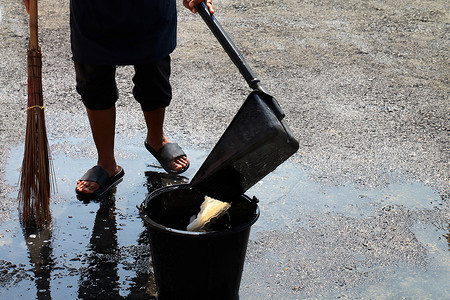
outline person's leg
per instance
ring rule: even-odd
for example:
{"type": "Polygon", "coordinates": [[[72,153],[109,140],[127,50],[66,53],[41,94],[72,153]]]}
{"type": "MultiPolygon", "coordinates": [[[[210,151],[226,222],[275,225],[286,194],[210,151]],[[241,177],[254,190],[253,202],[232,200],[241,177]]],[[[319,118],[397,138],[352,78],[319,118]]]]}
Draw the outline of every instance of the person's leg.
{"type": "MultiPolygon", "coordinates": [[[[165,114],[165,108],[161,108],[150,111],[144,112],[144,115],[147,127],[147,134],[146,141],[155,151],[159,151],[165,144],[169,142],[163,131],[163,126],[165,114]]],[[[168,164],[170,168],[175,171],[180,171],[188,165],[188,158],[185,156],[177,157],[168,164]]]]}
{"type": "MultiPolygon", "coordinates": [[[[171,71],[171,60],[169,56],[153,64],[139,65],[135,65],[135,74],[133,78],[134,86],[133,91],[134,97],[140,104],[145,118],[147,129],[147,133],[146,142],[157,152],[166,144],[170,143],[164,133],[163,129],[165,114],[165,108],[170,104],[172,97],[172,89],[169,79],[171,71]]],[[[186,154],[175,158],[169,162],[168,166],[172,171],[177,172],[182,170],[186,170],[189,163],[186,154]]]]}
{"type": "MultiPolygon", "coordinates": [[[[93,138],[97,151],[97,165],[104,169],[108,173],[109,177],[117,173],[119,169],[116,163],[114,154],[115,120],[116,116],[115,103],[118,98],[118,94],[115,79],[115,66],[95,66],[75,63],[76,77],[77,85],[76,87],[86,108],[93,138]]],[[[77,182],[76,190],[84,194],[90,194],[100,188],[97,182],[81,180],[77,182]]]]}
{"type": "MultiPolygon", "coordinates": [[[[91,128],[92,134],[97,151],[98,158],[97,165],[103,168],[109,175],[111,177],[119,171],[116,162],[114,154],[115,124],[116,111],[114,106],[112,108],[104,110],[93,110],[86,108],[91,128]]],[[[97,182],[87,181],[77,181],[77,191],[87,194],[94,192],[100,187],[97,182]]]]}

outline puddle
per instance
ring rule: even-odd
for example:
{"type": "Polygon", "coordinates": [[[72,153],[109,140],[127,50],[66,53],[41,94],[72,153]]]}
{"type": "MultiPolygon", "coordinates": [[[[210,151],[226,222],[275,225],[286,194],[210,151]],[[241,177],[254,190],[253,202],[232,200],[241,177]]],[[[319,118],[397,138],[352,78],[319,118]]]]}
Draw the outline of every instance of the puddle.
{"type": "MultiPolygon", "coordinates": [[[[181,177],[161,176],[162,169],[156,167],[156,161],[141,146],[141,141],[118,139],[118,148],[127,151],[118,160],[125,170],[125,177],[114,192],[102,201],[82,202],[76,198],[74,190],[76,179],[92,166],[93,159],[76,159],[77,147],[84,142],[73,138],[73,146],[64,154],[52,154],[57,183],[57,191],[51,200],[52,225],[48,230],[24,232],[21,227],[16,212],[11,220],[0,225],[0,298],[49,299],[67,299],[105,297],[109,299],[124,298],[141,299],[154,297],[156,289],[152,272],[147,231],[136,207],[142,203],[149,191],[164,185],[187,182],[195,173],[207,156],[206,152],[185,148],[191,159],[191,168],[181,177]]],[[[247,192],[249,196],[255,195],[260,201],[261,216],[252,228],[250,240],[255,241],[276,231],[286,232],[305,227],[311,228],[312,223],[328,215],[344,217],[355,222],[376,216],[380,209],[392,205],[403,207],[413,212],[432,211],[442,204],[441,196],[431,189],[421,184],[396,184],[380,190],[361,190],[351,187],[330,187],[311,181],[304,170],[290,163],[285,163],[247,192]]],[[[411,295],[411,286],[420,290],[416,295],[438,296],[448,293],[449,257],[449,245],[445,237],[448,233],[448,228],[427,222],[419,216],[413,220],[410,227],[419,242],[427,251],[426,266],[411,264],[401,267],[397,266],[395,273],[384,272],[384,277],[367,280],[346,292],[351,295],[373,295],[378,297],[388,287],[391,295],[411,295]],[[390,284],[397,276],[403,279],[403,284],[390,284]],[[416,286],[423,281],[435,284],[416,286]]],[[[240,294],[242,299],[268,299],[271,294],[270,286],[278,291],[278,296],[285,299],[303,297],[301,293],[294,293],[293,283],[284,290],[277,290],[283,286],[274,281],[268,284],[265,278],[272,262],[276,265],[280,257],[267,255],[264,260],[247,262],[244,270],[240,294]]],[[[6,171],[7,183],[14,186],[18,180],[22,157],[22,149],[13,149],[6,171]]],[[[393,267],[386,265],[378,267],[387,270],[393,267]]],[[[10,195],[13,200],[17,197],[17,192],[10,195]]],[[[55,146],[59,141],[51,141],[55,146]]],[[[251,246],[249,256],[253,255],[251,246]]]]}

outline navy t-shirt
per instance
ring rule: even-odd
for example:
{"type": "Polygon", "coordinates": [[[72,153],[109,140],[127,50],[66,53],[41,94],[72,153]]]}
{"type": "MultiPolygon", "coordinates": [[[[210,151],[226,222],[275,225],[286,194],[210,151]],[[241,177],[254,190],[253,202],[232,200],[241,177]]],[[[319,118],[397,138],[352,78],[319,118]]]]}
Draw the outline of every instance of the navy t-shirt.
{"type": "Polygon", "coordinates": [[[176,41],[177,14],[175,0],[70,0],[70,7],[71,43],[74,62],[98,65],[127,65],[151,63],[163,59],[175,49],[176,41]]]}

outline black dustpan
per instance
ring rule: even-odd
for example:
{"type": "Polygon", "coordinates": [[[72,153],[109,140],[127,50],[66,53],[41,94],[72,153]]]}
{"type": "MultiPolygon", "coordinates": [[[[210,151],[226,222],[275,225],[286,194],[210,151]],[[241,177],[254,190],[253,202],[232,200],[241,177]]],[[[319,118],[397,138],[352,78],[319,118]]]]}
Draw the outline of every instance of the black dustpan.
{"type": "Polygon", "coordinates": [[[247,98],[213,149],[191,181],[190,184],[207,195],[223,201],[230,201],[234,198],[241,195],[264,177],[274,170],[296,152],[299,147],[298,141],[293,137],[290,130],[283,120],[285,116],[278,103],[262,86],[246,62],[242,55],[233,43],[214,16],[210,14],[206,6],[203,2],[195,6],[198,12],[216,37],[239,70],[253,91],[247,98]]]}

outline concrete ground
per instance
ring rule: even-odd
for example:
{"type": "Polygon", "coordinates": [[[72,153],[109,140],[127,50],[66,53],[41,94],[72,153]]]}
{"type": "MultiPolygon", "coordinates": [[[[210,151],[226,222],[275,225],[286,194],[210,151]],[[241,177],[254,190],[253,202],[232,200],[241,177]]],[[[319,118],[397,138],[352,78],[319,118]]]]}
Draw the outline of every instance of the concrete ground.
{"type": "MultiPolygon", "coordinates": [[[[286,121],[300,142],[300,150],[276,173],[254,190],[261,202],[262,214],[251,238],[241,289],[241,299],[286,299],[347,297],[356,298],[441,298],[448,294],[449,256],[450,109],[449,94],[450,4],[446,1],[377,1],[294,0],[274,1],[215,0],[216,15],[263,84],[278,101],[286,114],[286,121]]],[[[179,2],[178,46],[172,56],[174,99],[167,113],[166,132],[171,139],[194,151],[209,151],[226,127],[249,92],[245,82],[199,17],[185,10],[179,2]]],[[[75,90],[69,38],[68,0],[40,0],[40,42],[43,54],[43,79],[45,110],[52,155],[74,159],[92,158],[92,144],[77,142],[83,139],[89,141],[90,131],[83,107],[75,90]]],[[[0,0],[0,181],[0,220],[6,222],[12,218],[16,209],[17,184],[7,180],[8,163],[23,146],[26,120],[26,54],[28,34],[28,19],[22,3],[0,0]]],[[[132,67],[120,67],[117,76],[119,91],[117,133],[120,139],[135,141],[145,134],[143,119],[131,93],[132,67]]],[[[73,185],[72,181],[59,177],[57,185],[73,185]]],[[[125,153],[128,144],[119,142],[118,152],[125,153]]]]}

